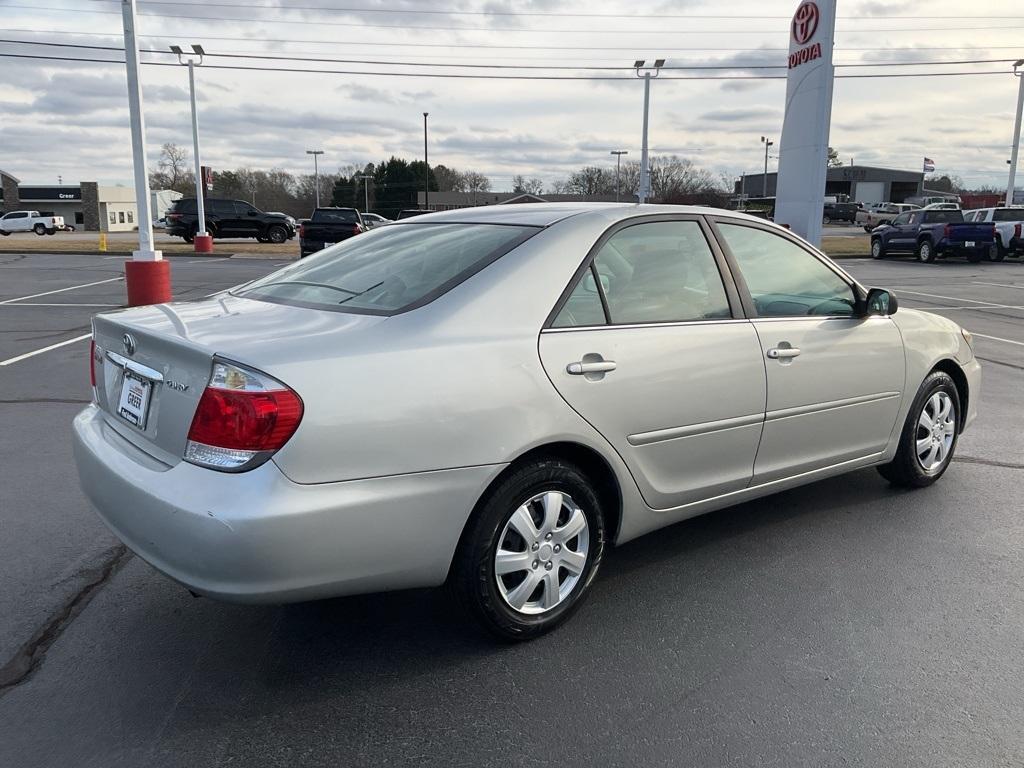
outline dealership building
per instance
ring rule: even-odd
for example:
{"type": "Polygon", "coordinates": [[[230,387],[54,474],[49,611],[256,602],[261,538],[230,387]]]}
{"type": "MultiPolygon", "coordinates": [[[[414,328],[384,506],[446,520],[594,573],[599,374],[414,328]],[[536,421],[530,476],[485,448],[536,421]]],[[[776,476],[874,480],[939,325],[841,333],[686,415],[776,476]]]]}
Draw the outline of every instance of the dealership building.
{"type": "MultiPolygon", "coordinates": [[[[134,230],[138,226],[135,193],[131,187],[101,185],[96,182],[82,182],[72,185],[41,185],[25,184],[10,174],[0,171],[0,211],[35,210],[44,215],[62,216],[66,225],[72,225],[78,230],[113,232],[134,230]]],[[[181,193],[165,190],[151,192],[151,210],[155,217],[160,217],[173,201],[182,197],[181,193]]]]}
{"type": "MultiPolygon", "coordinates": [[[[858,165],[831,167],[827,169],[825,196],[847,195],[849,200],[862,203],[889,202],[899,203],[910,197],[922,194],[924,189],[924,172],[858,165]]],[[[776,196],[777,173],[768,173],[767,177],[763,174],[746,174],[736,183],[734,191],[736,195],[744,197],[772,197],[776,196]]]]}

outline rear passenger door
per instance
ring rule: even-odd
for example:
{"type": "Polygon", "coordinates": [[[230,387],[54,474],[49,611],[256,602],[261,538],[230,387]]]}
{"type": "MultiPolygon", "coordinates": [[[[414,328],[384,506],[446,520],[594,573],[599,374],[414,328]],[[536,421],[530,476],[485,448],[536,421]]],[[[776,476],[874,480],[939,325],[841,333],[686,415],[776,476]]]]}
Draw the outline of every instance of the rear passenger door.
{"type": "Polygon", "coordinates": [[[902,336],[889,316],[861,316],[855,285],[796,238],[756,224],[722,218],[715,221],[721,244],[733,262],[737,282],[748,298],[748,313],[759,338],[767,377],[766,419],[754,469],[754,484],[758,484],[854,460],[875,456],[885,449],[893,430],[905,383],[905,362],[902,336]]]}
{"type": "Polygon", "coordinates": [[[693,217],[625,222],[612,228],[597,244],[540,336],[539,351],[546,373],[566,402],[606,438],[627,463],[648,505],[660,510],[745,488],[750,481],[764,415],[765,374],[756,332],[742,316],[739,296],[711,240],[707,223],[693,217]]]}

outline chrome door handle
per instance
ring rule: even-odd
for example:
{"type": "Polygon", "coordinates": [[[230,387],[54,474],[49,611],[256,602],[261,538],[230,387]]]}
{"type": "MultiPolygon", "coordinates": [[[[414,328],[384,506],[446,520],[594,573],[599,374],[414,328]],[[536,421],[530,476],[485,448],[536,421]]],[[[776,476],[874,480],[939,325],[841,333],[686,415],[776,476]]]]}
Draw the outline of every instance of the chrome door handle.
{"type": "Polygon", "coordinates": [[[615,370],[617,366],[615,362],[606,360],[597,362],[574,362],[567,365],[565,370],[572,375],[583,375],[593,373],[605,373],[615,370]]]}
{"type": "Polygon", "coordinates": [[[774,347],[767,350],[766,356],[771,359],[789,359],[794,358],[800,355],[801,351],[799,348],[785,347],[774,347]]]}

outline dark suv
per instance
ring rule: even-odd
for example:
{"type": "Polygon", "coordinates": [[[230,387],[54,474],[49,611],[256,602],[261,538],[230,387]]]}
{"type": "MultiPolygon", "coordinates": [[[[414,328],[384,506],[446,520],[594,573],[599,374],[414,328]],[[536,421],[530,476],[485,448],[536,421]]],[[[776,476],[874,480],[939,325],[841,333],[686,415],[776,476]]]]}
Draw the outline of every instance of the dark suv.
{"type": "MultiPolygon", "coordinates": [[[[295,236],[295,228],[290,218],[282,214],[264,213],[245,201],[207,198],[205,202],[206,231],[216,238],[255,238],[260,242],[283,243],[295,236]]],[[[198,214],[196,198],[182,198],[174,203],[166,214],[166,233],[173,236],[180,236],[187,242],[192,242],[198,230],[198,214]]]]}

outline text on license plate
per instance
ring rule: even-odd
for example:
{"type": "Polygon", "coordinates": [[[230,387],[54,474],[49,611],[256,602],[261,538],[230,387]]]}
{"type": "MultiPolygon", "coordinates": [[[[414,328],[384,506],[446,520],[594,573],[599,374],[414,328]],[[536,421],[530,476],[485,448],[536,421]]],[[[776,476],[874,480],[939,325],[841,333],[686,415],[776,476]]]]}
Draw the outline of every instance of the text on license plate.
{"type": "Polygon", "coordinates": [[[124,376],[117,412],[125,420],[141,429],[145,428],[147,413],[152,385],[151,382],[126,370],[124,376]]]}
{"type": "Polygon", "coordinates": [[[965,241],[965,247],[969,247],[968,248],[977,246],[976,245],[976,241],[965,241]]]}

